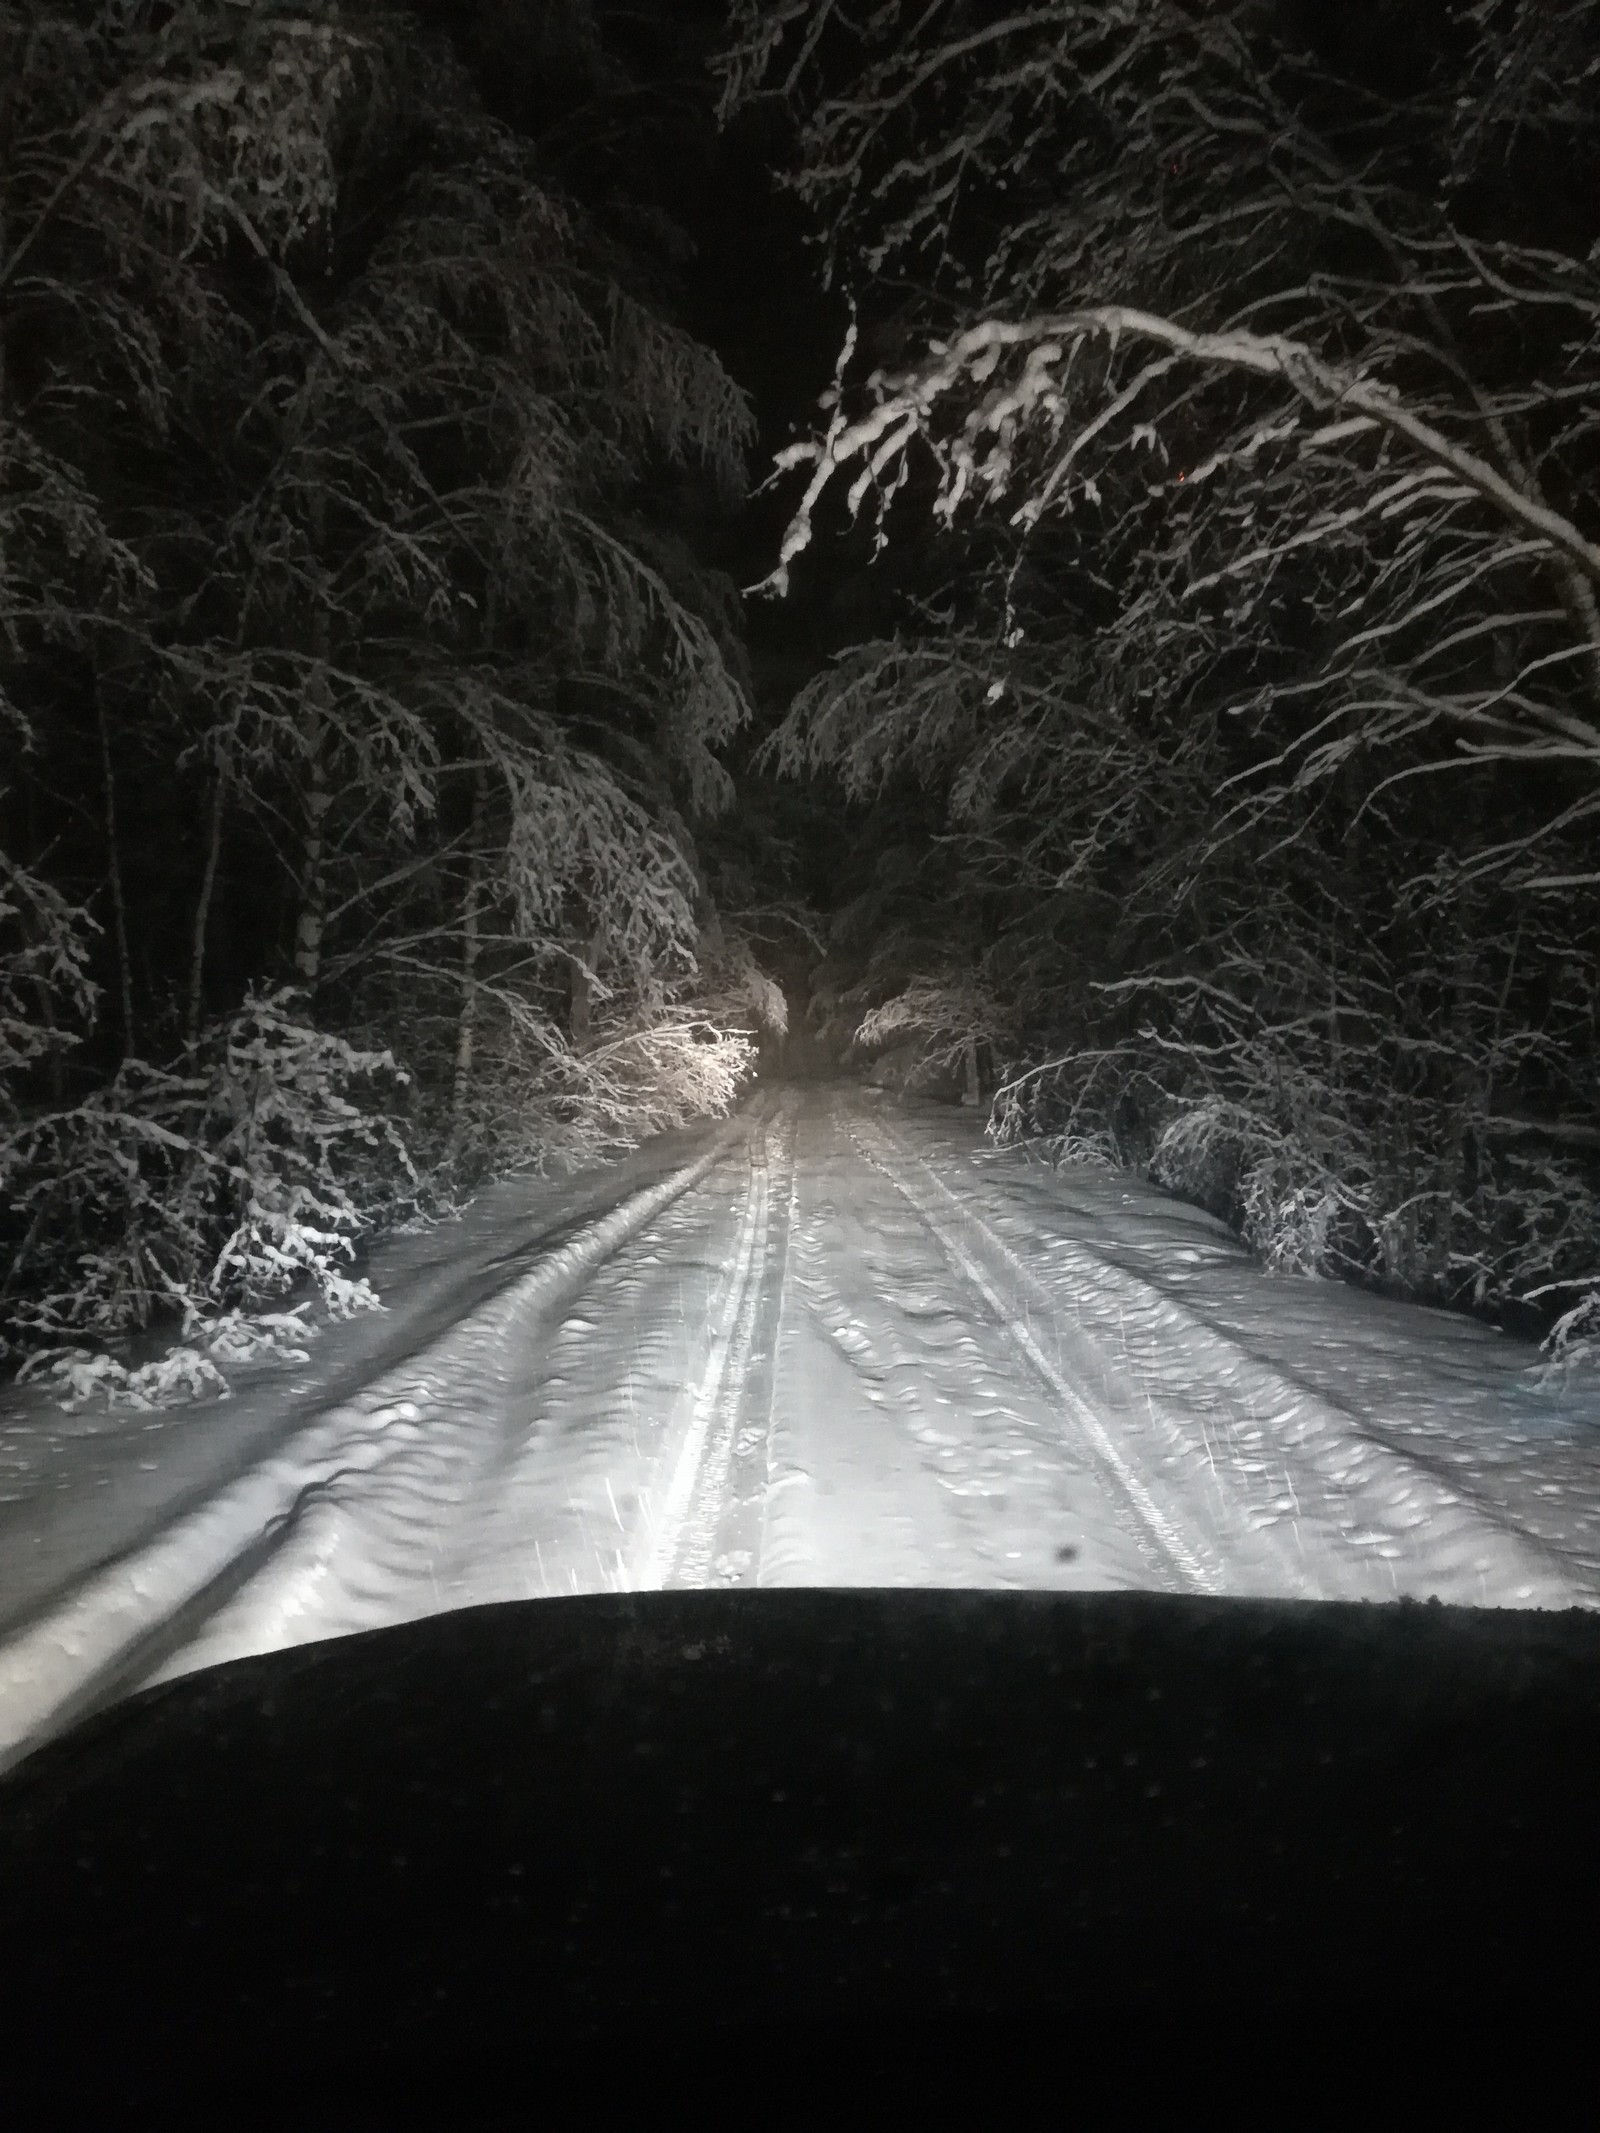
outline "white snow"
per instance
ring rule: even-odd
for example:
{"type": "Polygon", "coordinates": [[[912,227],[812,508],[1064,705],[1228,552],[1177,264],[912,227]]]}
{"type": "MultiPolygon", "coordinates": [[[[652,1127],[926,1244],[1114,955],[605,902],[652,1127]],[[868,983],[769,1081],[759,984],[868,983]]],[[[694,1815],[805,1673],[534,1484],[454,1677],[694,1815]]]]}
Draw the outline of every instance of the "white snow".
{"type": "Polygon", "coordinates": [[[1131,1179],[989,1149],[972,1114],[834,1087],[760,1093],[734,1121],[659,1144],[609,1171],[497,1187],[452,1225],[390,1243],[373,1270],[389,1308],[380,1320],[329,1329],[305,1362],[260,1368],[233,1399],[158,1414],[64,1414],[27,1387],[0,1404],[0,1761],[13,1759],[76,1712],[145,1681],[231,1658],[488,1601],[706,1584],[1118,1588],[1557,1607],[1600,1602],[1600,1401],[1593,1388],[1539,1389],[1533,1350],[1458,1318],[1260,1270],[1215,1221],[1131,1179]]]}

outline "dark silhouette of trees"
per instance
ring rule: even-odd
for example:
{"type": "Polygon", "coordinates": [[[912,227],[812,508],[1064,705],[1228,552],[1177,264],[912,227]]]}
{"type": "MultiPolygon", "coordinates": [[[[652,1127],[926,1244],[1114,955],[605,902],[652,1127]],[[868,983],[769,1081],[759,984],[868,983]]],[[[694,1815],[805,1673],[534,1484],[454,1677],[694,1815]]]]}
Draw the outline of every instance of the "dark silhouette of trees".
{"type": "MultiPolygon", "coordinates": [[[[814,431],[777,461],[801,485],[769,590],[783,592],[835,500],[885,542],[914,507],[951,531],[944,621],[853,652],[800,694],[773,749],[789,770],[831,768],[860,796],[907,776],[939,780],[968,879],[1010,903],[977,973],[1011,1002],[1024,1031],[996,1099],[997,1126],[1136,1161],[1234,1217],[1273,1262],[1373,1277],[1409,1294],[1547,1312],[1564,1354],[1600,1325],[1596,1054],[1600,791],[1600,12],[1592,2],[1456,6],[1396,43],[1383,9],[1057,1],[1000,10],[941,3],[848,11],[827,0],[735,0],[723,70],[725,108],[776,97],[795,114],[794,188],[813,209],[831,275],[854,293],[878,361],[862,365],[853,331],[814,431]]],[[[907,999],[940,973],[906,967],[907,999]]]]}
{"type": "Polygon", "coordinates": [[[728,1104],[772,1000],[735,928],[715,928],[693,833],[731,794],[717,753],[748,715],[735,592],[694,556],[672,516],[677,481],[736,501],[752,419],[740,390],[661,302],[658,272],[570,194],[537,143],[490,119],[447,44],[377,1],[59,5],[0,7],[0,712],[8,753],[0,898],[0,1188],[12,1338],[26,1346],[112,1333],[162,1315],[230,1326],[309,1276],[334,1309],[367,1299],[345,1270],[356,1237],[420,1186],[613,1144],[728,1104]]]}

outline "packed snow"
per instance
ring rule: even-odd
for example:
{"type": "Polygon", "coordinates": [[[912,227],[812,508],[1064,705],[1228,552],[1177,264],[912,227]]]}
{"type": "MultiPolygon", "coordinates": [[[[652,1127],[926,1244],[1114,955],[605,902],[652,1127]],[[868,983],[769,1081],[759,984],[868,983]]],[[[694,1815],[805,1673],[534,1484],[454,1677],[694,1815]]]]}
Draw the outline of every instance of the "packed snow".
{"type": "Polygon", "coordinates": [[[503,1183],[452,1223],[389,1240],[372,1265],[386,1312],[325,1331],[305,1361],[247,1371],[232,1397],[153,1414],[61,1411],[36,1389],[13,1387],[0,1410],[0,1756],[9,1761],[80,1712],[148,1682],[221,1661],[486,1602],[669,1587],[875,1586],[1157,1591],[1557,1608],[1600,1603],[1600,1400],[1592,1385],[1542,1380],[1535,1351],[1484,1326],[1326,1283],[1266,1274],[1214,1219],[1122,1173],[1049,1165],[987,1144],[975,1114],[838,1084],[761,1091],[733,1118],[573,1178],[503,1183]]]}

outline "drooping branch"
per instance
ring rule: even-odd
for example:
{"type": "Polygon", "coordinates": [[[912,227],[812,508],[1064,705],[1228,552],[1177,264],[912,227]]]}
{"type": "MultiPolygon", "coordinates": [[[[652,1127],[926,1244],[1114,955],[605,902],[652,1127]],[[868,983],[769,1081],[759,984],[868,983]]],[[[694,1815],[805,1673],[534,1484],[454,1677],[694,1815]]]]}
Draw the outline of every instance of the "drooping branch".
{"type": "MultiPolygon", "coordinates": [[[[777,457],[779,471],[810,464],[814,470],[782,540],[778,568],[755,589],[786,593],[789,565],[812,541],[814,509],[837,476],[853,464],[859,469],[850,499],[854,509],[919,440],[940,461],[940,512],[951,515],[976,485],[994,497],[1011,485],[1011,441],[1035,423],[1056,442],[1069,415],[1065,371],[1077,349],[1093,338],[1114,352],[1121,339],[1151,342],[1204,369],[1241,372],[1283,383],[1308,410],[1332,417],[1343,437],[1378,429],[1407,442],[1423,460],[1455,476],[1506,519],[1537,538],[1594,584],[1600,584],[1600,547],[1566,516],[1524,492],[1498,468],[1413,408],[1395,387],[1320,355],[1302,340],[1242,330],[1208,334],[1127,305],[1098,305],[1019,321],[983,320],[931,351],[923,363],[892,379],[870,379],[874,405],[853,422],[837,414],[823,437],[791,446],[777,457]],[[994,385],[952,434],[941,434],[933,418],[943,402],[995,377],[1005,356],[1022,354],[1020,371],[994,385]]],[[[1136,381],[1141,388],[1166,376],[1169,366],[1157,363],[1136,381]]],[[[1038,514],[1040,491],[1018,505],[1019,521],[1038,514]]],[[[1055,462],[1069,465],[1079,445],[1074,438],[1055,462]]],[[[1332,423],[1321,432],[1324,443],[1335,435],[1332,423]]],[[[1085,431],[1104,423],[1097,413],[1085,431]]]]}

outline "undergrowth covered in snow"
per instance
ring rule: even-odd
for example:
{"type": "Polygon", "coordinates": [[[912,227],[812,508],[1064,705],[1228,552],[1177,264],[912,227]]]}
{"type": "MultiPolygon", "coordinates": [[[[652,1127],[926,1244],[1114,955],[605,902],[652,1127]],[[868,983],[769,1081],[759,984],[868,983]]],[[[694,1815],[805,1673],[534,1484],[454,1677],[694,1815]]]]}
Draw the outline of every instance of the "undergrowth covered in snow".
{"type": "Polygon", "coordinates": [[[1600,1365],[1600,1191],[1582,1161],[1530,1141],[1473,1146],[1469,1122],[1407,1119],[1404,1137],[1394,1129],[1399,1093],[1373,1086],[1361,1101],[1282,1076],[1266,1102],[1207,1091],[1202,1077],[1164,1077],[1123,1058],[1108,1075],[1106,1054],[1063,1056],[1013,1075],[994,1095],[989,1132],[1003,1145],[1029,1140],[1056,1162],[1094,1161],[1128,1168],[1225,1219],[1274,1272],[1360,1280],[1426,1302],[1543,1317],[1545,1373],[1563,1378],[1600,1365]],[[1419,1143],[1441,1145],[1444,1159],[1431,1168],[1419,1159],[1419,1143]]]}
{"type": "Polygon", "coordinates": [[[361,1242],[377,1229],[445,1212],[481,1177],[603,1160],[652,1134],[728,1110],[748,1075],[755,1053],[750,1032],[687,1009],[620,1017],[580,1053],[552,1035],[536,1062],[512,1048],[485,1058],[467,1131],[405,1116],[411,1078],[390,1051],[365,1048],[311,1025],[292,989],[252,995],[175,1068],[126,1060],[110,1084],[71,1106],[11,1120],[0,1142],[0,1179],[15,1240],[0,1315],[0,1351],[75,1406],[99,1400],[137,1410],[226,1392],[229,1370],[265,1356],[301,1360],[319,1322],[382,1307],[354,1262],[361,1242]],[[138,1336],[166,1334],[158,1353],[136,1361],[138,1336]]]}
{"type": "Polygon", "coordinates": [[[110,1082],[74,1104],[13,1121],[0,1149],[9,1223],[22,1229],[11,1260],[0,1337],[26,1376],[47,1376],[75,1399],[97,1393],[133,1405],[220,1389],[223,1365],[303,1341],[312,1302],[333,1318],[376,1307],[377,1297],[350,1266],[363,1233],[419,1194],[423,1186],[394,1110],[408,1077],[388,1051],[363,1050],[306,1022],[289,990],[253,993],[173,1068],[126,1059],[110,1082]],[[135,1368],[109,1351],[106,1344],[175,1324],[181,1345],[135,1368]],[[298,1289],[311,1293],[288,1312],[268,1308],[298,1289]]]}

